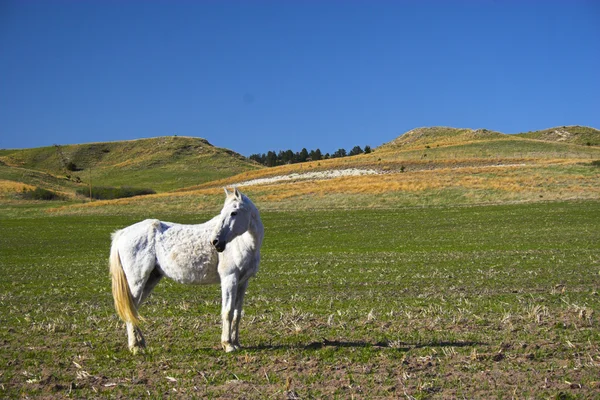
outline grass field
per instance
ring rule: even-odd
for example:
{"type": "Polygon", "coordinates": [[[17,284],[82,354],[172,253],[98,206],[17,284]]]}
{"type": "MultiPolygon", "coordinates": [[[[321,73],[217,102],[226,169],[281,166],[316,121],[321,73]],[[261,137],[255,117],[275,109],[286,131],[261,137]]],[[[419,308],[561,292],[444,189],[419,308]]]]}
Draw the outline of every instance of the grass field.
{"type": "Polygon", "coordinates": [[[91,181],[94,186],[131,186],[154,189],[158,193],[219,179],[243,172],[260,168],[258,165],[229,150],[212,146],[206,140],[199,138],[170,136],[126,141],[67,145],[14,150],[0,150],[0,178],[37,185],[45,188],[73,193],[77,188],[88,187],[91,181]]]}
{"type": "MultiPolygon", "coordinates": [[[[163,280],[141,311],[148,321],[143,326],[149,346],[146,354],[134,356],[127,351],[125,329],[113,311],[107,265],[110,232],[148,215],[118,215],[117,209],[100,215],[46,213],[34,204],[0,206],[0,366],[0,398],[34,397],[189,398],[595,398],[600,392],[600,294],[600,204],[599,200],[502,205],[403,207],[383,209],[342,209],[330,211],[262,211],[266,230],[260,274],[250,282],[241,333],[244,351],[227,355],[220,350],[220,297],[219,286],[184,286],[163,280]]],[[[205,212],[198,215],[158,212],[155,217],[185,223],[201,222],[212,215],[205,212]]]]}

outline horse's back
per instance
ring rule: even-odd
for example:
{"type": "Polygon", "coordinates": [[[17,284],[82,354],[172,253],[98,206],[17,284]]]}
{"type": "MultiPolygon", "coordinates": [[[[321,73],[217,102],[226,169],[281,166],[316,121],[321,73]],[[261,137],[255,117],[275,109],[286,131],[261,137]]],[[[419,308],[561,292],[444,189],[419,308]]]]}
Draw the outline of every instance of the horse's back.
{"type": "Polygon", "coordinates": [[[156,219],[146,219],[116,231],[112,234],[113,246],[115,244],[121,248],[124,246],[133,246],[139,248],[144,247],[153,242],[157,234],[158,233],[167,229],[174,224],[156,219]]]}
{"type": "Polygon", "coordinates": [[[217,271],[218,257],[215,249],[210,242],[214,226],[213,220],[203,224],[194,225],[172,224],[158,235],[156,244],[158,264],[164,275],[180,283],[203,284],[219,283],[220,279],[217,271]]]}
{"type": "Polygon", "coordinates": [[[216,217],[202,224],[190,225],[162,221],[155,219],[149,219],[141,221],[113,233],[113,244],[118,251],[125,268],[139,270],[133,273],[144,272],[150,269],[158,268],[159,273],[180,283],[205,284],[219,283],[220,279],[217,268],[218,262],[218,255],[210,240],[217,219],[216,217]]]}
{"type": "Polygon", "coordinates": [[[156,266],[156,239],[160,231],[167,229],[172,224],[167,222],[163,222],[156,219],[147,219],[124,228],[113,233],[112,238],[112,243],[113,251],[117,251],[128,280],[133,284],[139,280],[143,281],[156,266]]]}

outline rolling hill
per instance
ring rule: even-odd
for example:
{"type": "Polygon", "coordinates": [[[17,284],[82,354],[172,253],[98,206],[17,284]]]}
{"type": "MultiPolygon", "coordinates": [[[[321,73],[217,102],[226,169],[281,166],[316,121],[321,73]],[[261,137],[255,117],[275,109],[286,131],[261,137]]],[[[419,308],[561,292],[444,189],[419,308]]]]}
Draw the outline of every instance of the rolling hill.
{"type": "Polygon", "coordinates": [[[528,139],[533,139],[547,141],[568,143],[581,145],[596,146],[600,146],[600,131],[594,128],[578,126],[564,126],[543,130],[517,134],[516,136],[528,139]]]}
{"type": "Polygon", "coordinates": [[[399,148],[426,147],[461,144],[473,141],[483,141],[499,139],[503,139],[507,136],[502,133],[485,129],[468,129],[445,127],[425,127],[411,130],[401,135],[392,141],[380,146],[380,149],[393,148],[399,148]]]}
{"type": "Polygon", "coordinates": [[[127,141],[54,146],[28,149],[0,151],[0,179],[25,183],[62,191],[69,192],[83,185],[89,185],[90,179],[95,186],[131,186],[147,188],[162,192],[218,179],[261,167],[232,151],[212,146],[208,141],[198,138],[173,136],[127,141]]]}
{"type": "Polygon", "coordinates": [[[413,129],[403,134],[391,141],[382,145],[379,149],[401,148],[405,149],[409,148],[436,147],[495,140],[516,140],[529,139],[549,142],[593,146],[600,146],[600,130],[588,127],[576,126],[563,126],[536,131],[514,134],[506,134],[485,129],[473,129],[442,127],[426,127],[413,129]]]}
{"type": "Polygon", "coordinates": [[[422,136],[428,140],[404,146],[397,144],[411,135],[380,147],[368,154],[251,170],[160,194],[125,199],[72,205],[55,209],[57,213],[80,214],[141,214],[148,215],[196,213],[200,211],[217,211],[222,203],[222,186],[237,186],[251,197],[262,210],[385,208],[436,206],[450,206],[476,204],[600,199],[600,168],[592,161],[600,159],[600,147],[537,139],[486,131],[463,130],[450,128],[430,128],[422,136]]]}
{"type": "Polygon", "coordinates": [[[512,135],[481,129],[474,130],[442,127],[414,129],[379,147],[369,154],[266,168],[253,163],[231,151],[214,147],[203,139],[167,137],[126,142],[98,143],[0,152],[0,191],[21,190],[16,183],[53,188],[60,186],[67,193],[87,184],[90,168],[94,185],[128,185],[155,189],[159,194],[120,200],[69,205],[59,211],[68,213],[125,212],[138,213],[142,211],[183,213],[218,207],[221,202],[222,187],[228,185],[241,186],[262,208],[275,209],[383,207],[535,201],[574,199],[600,199],[600,169],[591,162],[600,158],[600,131],[591,128],[564,127],[512,135]]]}

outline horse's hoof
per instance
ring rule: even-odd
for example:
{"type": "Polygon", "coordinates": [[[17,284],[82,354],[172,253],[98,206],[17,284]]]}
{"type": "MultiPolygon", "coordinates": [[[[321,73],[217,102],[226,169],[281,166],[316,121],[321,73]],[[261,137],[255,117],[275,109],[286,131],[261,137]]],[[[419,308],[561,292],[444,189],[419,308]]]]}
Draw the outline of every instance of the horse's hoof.
{"type": "Polygon", "coordinates": [[[226,353],[228,353],[233,352],[237,350],[237,348],[229,343],[222,343],[222,346],[226,353]]]}
{"type": "Polygon", "coordinates": [[[139,353],[144,354],[146,349],[146,344],[144,343],[138,343],[132,346],[129,346],[129,351],[134,355],[138,354],[139,353]]]}

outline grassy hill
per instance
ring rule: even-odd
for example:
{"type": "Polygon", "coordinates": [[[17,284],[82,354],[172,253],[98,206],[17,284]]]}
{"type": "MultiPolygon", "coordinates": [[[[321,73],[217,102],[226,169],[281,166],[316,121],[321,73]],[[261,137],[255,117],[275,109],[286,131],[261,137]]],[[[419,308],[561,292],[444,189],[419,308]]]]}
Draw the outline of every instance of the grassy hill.
{"type": "Polygon", "coordinates": [[[238,186],[264,210],[393,208],[402,207],[529,202],[582,199],[600,199],[600,168],[592,163],[600,158],[600,147],[553,141],[546,141],[488,131],[445,128],[428,128],[397,139],[376,149],[369,154],[267,168],[255,169],[179,189],[175,192],[57,209],[60,213],[137,213],[149,211],[155,214],[168,213],[196,213],[200,210],[218,210],[222,203],[222,187],[228,185],[238,186]]]}
{"type": "MultiPolygon", "coordinates": [[[[322,171],[355,168],[369,168],[387,173],[427,171],[465,167],[497,166],[506,164],[521,163],[535,164],[588,162],[600,158],[600,147],[586,146],[563,142],[532,140],[515,135],[509,135],[483,129],[478,130],[435,127],[431,128],[419,128],[408,132],[392,141],[377,148],[371,153],[354,156],[287,165],[245,172],[241,174],[183,189],[188,190],[229,184],[274,176],[305,173],[309,171],[322,171]]],[[[600,131],[597,132],[600,140],[600,131]]]]}
{"type": "Polygon", "coordinates": [[[436,147],[449,145],[462,144],[473,141],[486,141],[505,138],[506,136],[502,133],[485,129],[468,129],[445,127],[425,127],[411,130],[405,133],[393,140],[381,146],[380,149],[393,148],[430,147],[436,147]]]}
{"type": "Polygon", "coordinates": [[[472,129],[441,127],[434,127],[416,128],[405,133],[380,147],[380,149],[386,149],[429,148],[453,145],[461,145],[472,142],[487,142],[495,140],[514,140],[518,143],[523,143],[523,138],[548,142],[593,146],[600,146],[600,130],[588,127],[576,126],[564,126],[517,134],[506,134],[485,129],[472,129]]]}
{"type": "Polygon", "coordinates": [[[100,143],[0,152],[0,193],[23,188],[15,183],[59,189],[67,193],[86,186],[91,172],[93,185],[115,186],[126,185],[155,189],[159,194],[138,198],[71,206],[59,212],[89,213],[132,212],[146,211],[195,213],[200,209],[216,209],[221,205],[222,186],[238,185],[263,207],[269,209],[356,208],[386,208],[400,206],[446,205],[578,199],[600,199],[600,169],[591,162],[600,159],[600,146],[589,145],[600,138],[600,132],[591,128],[570,127],[569,141],[552,133],[562,128],[516,135],[509,135],[483,129],[463,129],[434,127],[414,129],[379,147],[369,154],[267,168],[261,167],[230,151],[213,147],[201,138],[167,137],[126,142],[100,143]],[[352,170],[359,170],[359,176],[344,173],[352,170]]]}
{"type": "Polygon", "coordinates": [[[522,133],[515,135],[522,138],[541,140],[592,146],[600,146],[600,131],[594,128],[578,126],[561,126],[544,130],[522,133]]]}
{"type": "Polygon", "coordinates": [[[218,179],[261,167],[232,151],[215,147],[203,139],[187,137],[160,137],[156,138],[117,142],[95,143],[0,151],[0,180],[31,184],[67,192],[81,186],[87,186],[91,179],[94,186],[130,186],[148,188],[162,192],[218,179]]]}

